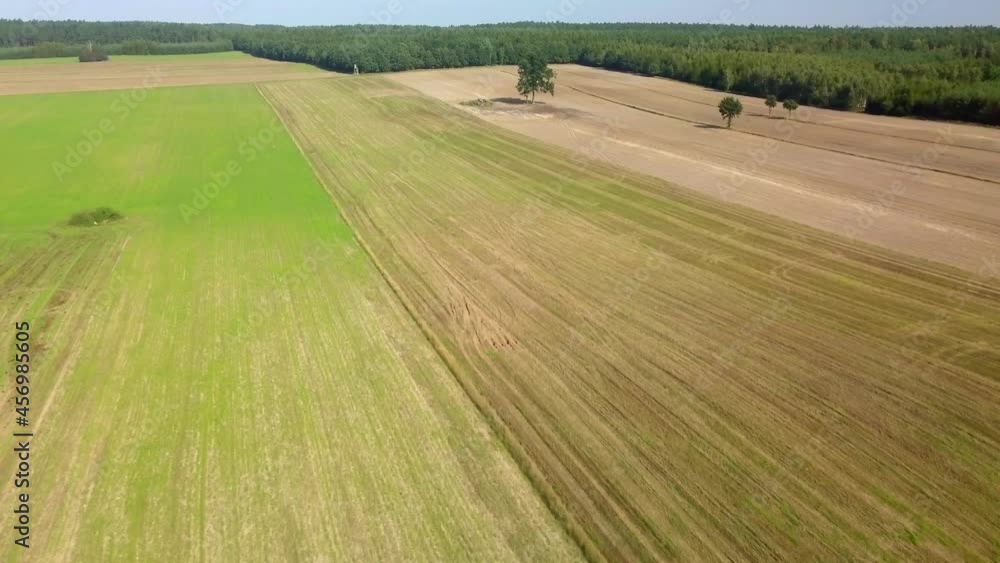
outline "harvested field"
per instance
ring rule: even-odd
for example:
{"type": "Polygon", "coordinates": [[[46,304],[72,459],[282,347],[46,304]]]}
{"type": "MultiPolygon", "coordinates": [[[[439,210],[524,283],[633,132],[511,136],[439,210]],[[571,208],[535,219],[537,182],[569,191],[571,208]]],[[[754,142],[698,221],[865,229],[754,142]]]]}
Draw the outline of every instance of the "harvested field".
{"type": "MultiPolygon", "coordinates": [[[[97,92],[8,97],[0,104],[1,152],[5,157],[0,216],[0,347],[12,351],[14,321],[31,321],[31,549],[14,546],[9,526],[0,560],[34,562],[161,561],[574,561],[581,555],[359,247],[287,132],[252,85],[155,89],[61,179],[51,165],[108,115],[119,92],[97,92]],[[67,227],[74,213],[103,206],[121,211],[125,218],[102,226],[67,227]]],[[[9,359],[3,363],[3,405],[13,404],[13,370],[9,359]]],[[[0,421],[8,453],[15,422],[12,409],[0,421]]],[[[0,457],[2,480],[12,484],[16,458],[0,457]]]]}
{"type": "Polygon", "coordinates": [[[111,61],[99,63],[80,63],[72,59],[50,59],[15,61],[0,66],[0,95],[103,90],[175,86],[264,82],[262,81],[326,77],[330,74],[309,65],[279,62],[256,58],[240,53],[231,52],[200,55],[131,56],[112,57],[111,61]]]}
{"type": "MultiPolygon", "coordinates": [[[[461,107],[493,123],[585,155],[653,175],[718,198],[883,247],[975,271],[989,253],[1000,245],[1000,131],[994,129],[801,108],[795,121],[786,121],[779,105],[770,120],[762,100],[743,97],[745,115],[734,123],[734,130],[723,130],[716,106],[722,93],[678,82],[569,65],[558,66],[557,96],[540,98],[544,109],[521,104],[499,103],[488,109],[461,107]]],[[[393,75],[393,79],[456,105],[470,99],[515,97],[513,67],[410,72],[393,75]]]]}
{"type": "MultiPolygon", "coordinates": [[[[799,129],[792,141],[806,145],[907,164],[929,144],[947,138],[949,145],[961,150],[944,152],[934,163],[919,163],[929,169],[941,169],[961,175],[981,176],[995,182],[1000,180],[1000,172],[989,155],[1000,155],[1000,129],[966,124],[924,121],[813,108],[801,108],[792,119],[805,120],[803,113],[808,113],[808,123],[814,126],[799,129]]],[[[717,107],[722,92],[672,80],[653,78],[574,65],[553,65],[566,85],[581,91],[653,112],[705,122],[722,124],[717,107]]],[[[769,120],[785,119],[789,114],[778,105],[770,116],[762,98],[736,95],[744,103],[744,118],[756,118],[739,120],[740,130],[780,139],[769,120]]]]}
{"type": "MultiPolygon", "coordinates": [[[[990,260],[973,274],[855,242],[532,141],[376,76],[268,84],[261,87],[404,303],[573,534],[592,558],[622,561],[783,560],[988,561],[997,557],[1000,522],[1000,285],[995,246],[976,258],[990,260]]],[[[692,143],[708,143],[724,134],[746,148],[759,138],[615,110],[633,136],[640,116],[649,138],[635,153],[676,133],[692,143]]],[[[490,71],[411,73],[398,79],[428,88],[436,81],[465,99],[474,99],[474,76],[490,71]]],[[[827,172],[847,156],[813,152],[816,186],[806,201],[826,201],[814,195],[840,187],[827,172]]],[[[546,138],[544,119],[486,116],[504,125],[546,138]]],[[[608,108],[580,96],[559,94],[558,106],[589,112],[608,108]]],[[[804,175],[806,160],[766,169],[768,174],[804,175]]],[[[783,145],[781,163],[794,151],[822,150],[783,145]]],[[[810,208],[820,216],[833,207],[810,208]]]]}

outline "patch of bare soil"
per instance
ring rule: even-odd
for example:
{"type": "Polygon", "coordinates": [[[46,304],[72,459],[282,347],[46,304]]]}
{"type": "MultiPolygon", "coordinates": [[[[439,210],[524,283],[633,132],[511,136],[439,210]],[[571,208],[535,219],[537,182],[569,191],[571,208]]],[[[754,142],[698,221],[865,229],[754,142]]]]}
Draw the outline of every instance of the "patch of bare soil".
{"type": "Polygon", "coordinates": [[[482,116],[488,116],[499,119],[506,118],[528,120],[568,119],[577,119],[585,117],[587,113],[571,108],[566,108],[540,101],[532,103],[521,98],[509,97],[500,97],[487,100],[479,100],[461,103],[465,109],[482,116]]]}

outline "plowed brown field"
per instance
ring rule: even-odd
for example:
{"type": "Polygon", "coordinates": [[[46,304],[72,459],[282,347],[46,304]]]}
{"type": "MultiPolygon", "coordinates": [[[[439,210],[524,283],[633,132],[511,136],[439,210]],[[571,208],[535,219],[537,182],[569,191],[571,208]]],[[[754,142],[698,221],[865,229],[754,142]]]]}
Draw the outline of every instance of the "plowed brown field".
{"type": "MultiPolygon", "coordinates": [[[[488,108],[465,108],[489,121],[535,138],[674,182],[716,197],[852,238],[975,271],[988,253],[1000,246],[1000,131],[995,129],[801,108],[793,121],[778,107],[770,119],[762,100],[742,96],[745,112],[731,130],[724,130],[716,106],[723,93],[669,80],[636,76],[564,64],[558,68],[557,97],[540,99],[545,105],[530,106],[499,102],[488,108]]],[[[513,67],[404,72],[392,79],[454,104],[476,98],[515,98],[513,67]]]]}
{"type": "MultiPolygon", "coordinates": [[[[505,131],[384,78],[364,77],[265,84],[261,86],[387,280],[468,393],[591,558],[623,561],[782,560],[990,561],[1000,545],[1000,287],[995,252],[970,256],[987,261],[970,273],[852,241],[599,162],[505,131]]],[[[753,147],[762,137],[701,127],[570,93],[534,113],[486,117],[545,139],[567,138],[569,129],[597,127],[596,109],[612,111],[626,126],[617,140],[646,139],[618,155],[656,150],[686,151],[662,166],[661,176],[689,158],[701,167],[735,165],[742,147],[753,147]],[[568,115],[570,125],[554,127],[546,116],[568,115]],[[721,139],[734,139],[730,165],[721,139]]],[[[755,185],[772,185],[784,195],[794,175],[805,209],[821,216],[856,194],[894,176],[886,163],[787,142],[755,185]],[[873,180],[851,166],[882,173],[873,180]]],[[[940,210],[916,196],[937,193],[922,183],[896,215],[961,226],[992,237],[991,195],[970,185],[940,210]]],[[[402,80],[476,98],[470,87],[480,70],[405,75],[402,80]]],[[[956,181],[956,177],[930,171],[920,181],[956,181]]]]}

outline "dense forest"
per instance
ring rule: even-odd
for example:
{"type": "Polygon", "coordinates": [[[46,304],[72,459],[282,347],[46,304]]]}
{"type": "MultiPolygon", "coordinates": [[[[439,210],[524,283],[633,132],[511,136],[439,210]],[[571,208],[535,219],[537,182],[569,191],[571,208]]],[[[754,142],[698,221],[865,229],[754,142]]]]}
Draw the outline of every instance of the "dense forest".
{"type": "Polygon", "coordinates": [[[109,55],[191,54],[234,50],[230,33],[225,25],[214,26],[186,24],[140,22],[93,22],[71,21],[49,22],[26,22],[15,20],[0,20],[0,59],[60,57],[77,57],[82,46],[92,42],[99,45],[109,55]]]}
{"type": "Polygon", "coordinates": [[[300,27],[142,23],[36,22],[0,21],[0,48],[29,49],[46,42],[72,45],[93,41],[114,46],[141,39],[165,49],[187,43],[223,49],[229,45],[259,57],[309,63],[332,70],[350,72],[356,63],[363,73],[515,63],[533,53],[551,62],[580,64],[666,77],[733,92],[759,96],[773,95],[813,106],[886,114],[962,120],[1000,125],[1000,29],[993,27],[941,28],[812,28],[678,24],[562,24],[520,23],[439,28],[420,26],[361,26],[300,27]]]}
{"type": "MultiPolygon", "coordinates": [[[[161,43],[140,39],[131,39],[119,44],[101,44],[102,50],[109,55],[152,55],[191,54],[232,51],[233,47],[232,41],[226,40],[207,42],[175,43],[161,43]]],[[[63,57],[74,57],[78,55],[81,49],[80,45],[54,42],[46,42],[30,47],[20,47],[0,48],[0,60],[13,59],[63,57]]]]}
{"type": "Polygon", "coordinates": [[[509,24],[448,28],[373,26],[288,28],[260,27],[235,30],[233,37],[235,48],[263,57],[311,63],[332,70],[348,71],[357,63],[362,72],[516,63],[529,53],[537,52],[550,62],[574,63],[666,77],[737,93],[793,99],[812,106],[1000,124],[1000,30],[993,28],[855,29],[715,26],[707,25],[625,25],[509,24]]]}

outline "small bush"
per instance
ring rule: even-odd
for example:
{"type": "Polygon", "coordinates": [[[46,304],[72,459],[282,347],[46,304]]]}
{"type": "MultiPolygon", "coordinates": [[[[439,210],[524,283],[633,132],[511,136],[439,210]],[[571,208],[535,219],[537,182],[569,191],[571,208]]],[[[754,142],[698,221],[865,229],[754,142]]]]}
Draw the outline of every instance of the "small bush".
{"type": "Polygon", "coordinates": [[[69,221],[69,226],[98,226],[120,220],[124,218],[122,214],[113,209],[106,207],[102,207],[93,210],[77,213],[72,216],[69,221]]]}
{"type": "Polygon", "coordinates": [[[107,52],[99,46],[94,46],[90,43],[81,50],[79,60],[81,63],[86,62],[94,62],[107,61],[109,58],[107,52]]]}

